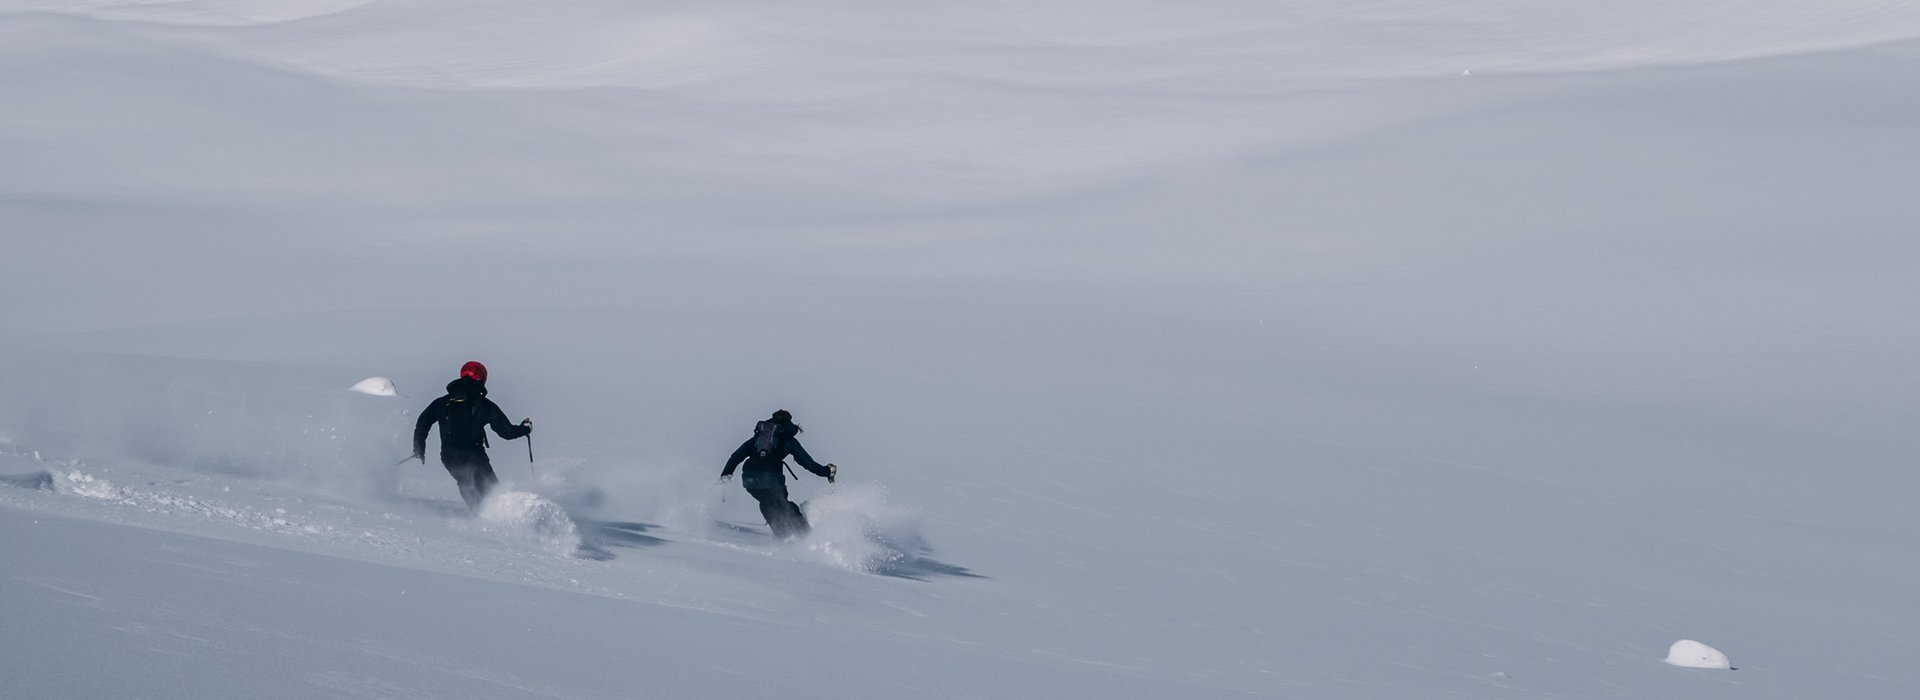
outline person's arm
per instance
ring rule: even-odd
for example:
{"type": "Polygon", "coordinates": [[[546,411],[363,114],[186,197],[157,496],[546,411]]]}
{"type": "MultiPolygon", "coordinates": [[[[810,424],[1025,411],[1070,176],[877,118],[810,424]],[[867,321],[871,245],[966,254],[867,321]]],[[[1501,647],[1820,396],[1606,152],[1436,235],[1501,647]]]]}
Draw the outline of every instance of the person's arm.
{"type": "Polygon", "coordinates": [[[431,402],[421,413],[417,419],[413,437],[413,457],[419,459],[424,463],[424,454],[426,437],[434,423],[438,422],[443,410],[444,397],[431,402]]]}
{"type": "Polygon", "coordinates": [[[730,477],[741,462],[745,460],[752,451],[755,440],[750,437],[734,451],[726,463],[721,476],[722,480],[730,477]]]}
{"type": "Polygon", "coordinates": [[[488,405],[492,411],[488,421],[493,431],[504,439],[511,440],[529,435],[531,431],[531,420],[527,419],[516,425],[510,422],[503,410],[489,400],[488,405]]]}
{"type": "Polygon", "coordinates": [[[787,443],[791,448],[790,453],[801,466],[810,472],[827,479],[833,475],[833,470],[827,465],[822,465],[813,459],[796,439],[788,436],[787,443]]]}

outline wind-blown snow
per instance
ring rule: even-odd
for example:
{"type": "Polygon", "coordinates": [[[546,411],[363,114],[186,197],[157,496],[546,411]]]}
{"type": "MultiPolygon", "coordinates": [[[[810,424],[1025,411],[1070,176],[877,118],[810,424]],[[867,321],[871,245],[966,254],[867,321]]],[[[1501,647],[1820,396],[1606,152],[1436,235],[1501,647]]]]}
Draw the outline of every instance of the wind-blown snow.
{"type": "Polygon", "coordinates": [[[1908,619],[1917,618],[1911,429],[1920,242],[1911,192],[1919,151],[1920,4],[1863,0],[1567,3],[1342,1],[902,4],[840,0],[780,5],[475,2],[14,0],[0,13],[0,506],[0,697],[1549,697],[1724,698],[1913,697],[1920,689],[1908,619]],[[491,446],[502,491],[473,517],[438,463],[407,461],[415,415],[469,358],[488,363],[490,396],[536,434],[491,446]],[[842,467],[837,485],[803,474],[790,485],[815,526],[808,539],[774,542],[739,484],[715,485],[722,462],[759,418],[793,410],[812,454],[842,467]],[[1659,659],[1680,638],[1710,640],[1742,657],[1736,673],[1680,673],[1659,659]],[[341,390],[376,374],[412,397],[341,390]]]}
{"type": "Polygon", "coordinates": [[[916,514],[889,501],[885,487],[870,483],[831,488],[819,492],[806,504],[805,512],[813,529],[804,542],[810,557],[817,557],[831,565],[857,572],[907,575],[919,560],[919,556],[932,550],[920,533],[916,514]]]}
{"type": "Polygon", "coordinates": [[[476,514],[483,527],[521,531],[534,537],[543,545],[559,553],[568,554],[579,549],[581,543],[579,529],[565,511],[552,502],[530,493],[507,490],[499,490],[488,496],[476,514]]]}

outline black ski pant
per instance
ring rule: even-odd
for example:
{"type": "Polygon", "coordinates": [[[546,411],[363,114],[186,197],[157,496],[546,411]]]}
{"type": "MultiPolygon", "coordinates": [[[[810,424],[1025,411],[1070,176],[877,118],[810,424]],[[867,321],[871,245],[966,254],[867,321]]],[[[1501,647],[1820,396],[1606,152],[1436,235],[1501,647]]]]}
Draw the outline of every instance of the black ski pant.
{"type": "Polygon", "coordinates": [[[810,526],[799,507],[788,499],[788,492],[783,482],[769,487],[747,488],[748,493],[758,501],[760,511],[776,538],[790,539],[808,534],[810,526]]]}
{"type": "Polygon", "coordinates": [[[441,459],[443,465],[457,483],[460,493],[472,512],[477,513],[482,502],[498,481],[485,450],[477,447],[472,449],[442,448],[441,459]]]}

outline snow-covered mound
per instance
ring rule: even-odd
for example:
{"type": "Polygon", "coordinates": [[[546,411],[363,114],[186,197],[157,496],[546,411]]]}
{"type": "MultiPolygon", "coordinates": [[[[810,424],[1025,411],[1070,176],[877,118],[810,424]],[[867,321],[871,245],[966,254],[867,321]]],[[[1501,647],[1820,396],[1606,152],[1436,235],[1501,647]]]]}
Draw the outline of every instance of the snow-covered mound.
{"type": "Polygon", "coordinates": [[[391,380],[384,377],[369,377],[354,384],[349,390],[364,394],[375,396],[384,396],[388,397],[397,396],[397,389],[391,380]]]}
{"type": "Polygon", "coordinates": [[[1730,659],[1722,652],[1710,646],[1694,640],[1680,640],[1671,645],[1665,662],[1672,665],[1685,668],[1720,670],[1732,670],[1730,659]]]}

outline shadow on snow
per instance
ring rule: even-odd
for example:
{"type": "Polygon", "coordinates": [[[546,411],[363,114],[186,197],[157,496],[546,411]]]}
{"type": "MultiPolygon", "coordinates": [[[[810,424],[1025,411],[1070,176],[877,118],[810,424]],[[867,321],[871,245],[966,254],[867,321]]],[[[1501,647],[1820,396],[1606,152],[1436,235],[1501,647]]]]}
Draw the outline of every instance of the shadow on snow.
{"type": "MultiPolygon", "coordinates": [[[[932,557],[932,548],[916,538],[910,543],[898,543],[870,537],[871,542],[885,549],[886,553],[879,556],[865,566],[865,572],[874,575],[918,581],[929,581],[937,577],[985,579],[989,577],[964,567],[946,563],[932,557]]],[[[713,536],[729,541],[758,544],[780,544],[769,531],[762,526],[715,520],[711,532],[713,536]]]]}
{"type": "Polygon", "coordinates": [[[605,547],[621,547],[634,548],[660,546],[670,541],[646,533],[659,527],[657,525],[635,522],[607,521],[598,521],[580,518],[575,518],[575,523],[579,527],[584,543],[605,547]]]}
{"type": "Polygon", "coordinates": [[[42,471],[29,474],[19,475],[0,475],[0,485],[26,489],[50,491],[54,489],[54,479],[50,472],[42,471]]]}
{"type": "Polygon", "coordinates": [[[873,567],[872,574],[919,581],[928,581],[935,577],[948,577],[985,579],[990,577],[975,573],[968,568],[941,562],[923,554],[907,556],[895,561],[889,561],[873,567]]]}

